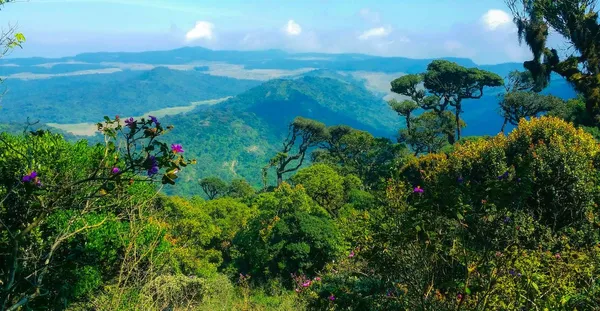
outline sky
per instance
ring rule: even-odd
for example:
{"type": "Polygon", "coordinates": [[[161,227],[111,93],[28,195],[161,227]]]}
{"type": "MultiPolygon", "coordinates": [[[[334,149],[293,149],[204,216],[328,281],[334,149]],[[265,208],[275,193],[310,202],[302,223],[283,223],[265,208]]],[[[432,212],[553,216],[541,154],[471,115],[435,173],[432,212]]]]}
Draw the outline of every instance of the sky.
{"type": "Polygon", "coordinates": [[[524,61],[532,56],[527,47],[519,45],[510,13],[503,0],[193,0],[16,0],[17,2],[5,5],[0,12],[3,23],[15,25],[28,38],[23,49],[14,51],[9,57],[28,57],[32,56],[53,57],[69,56],[84,52],[168,50],[184,46],[198,46],[219,50],[252,50],[279,49],[291,52],[360,53],[384,56],[400,56],[414,58],[459,57],[470,58],[479,64],[489,64],[524,61]]]}

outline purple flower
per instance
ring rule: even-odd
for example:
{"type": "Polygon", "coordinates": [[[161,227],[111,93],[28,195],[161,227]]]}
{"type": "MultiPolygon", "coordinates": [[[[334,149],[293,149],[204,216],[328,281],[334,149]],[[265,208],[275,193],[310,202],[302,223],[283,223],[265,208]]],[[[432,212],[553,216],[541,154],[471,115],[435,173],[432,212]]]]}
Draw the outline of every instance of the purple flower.
{"type": "Polygon", "coordinates": [[[160,123],[157,118],[153,116],[149,116],[149,120],[150,118],[151,123],[155,123],[155,125],[158,125],[156,126],[160,125],[160,123]]]}
{"type": "Polygon", "coordinates": [[[131,117],[127,119],[125,119],[124,123],[125,121],[126,126],[132,127],[132,125],[133,127],[136,121],[131,117]]]}
{"type": "Polygon", "coordinates": [[[425,191],[419,186],[418,186],[414,188],[413,193],[416,193],[421,194],[425,191]]]}
{"type": "Polygon", "coordinates": [[[120,169],[117,167],[113,167],[111,171],[112,174],[116,174],[120,173],[120,169]]]}
{"type": "Polygon", "coordinates": [[[179,153],[183,153],[184,151],[182,147],[182,145],[178,144],[172,144],[171,147],[172,151],[176,154],[179,153]]]}
{"type": "Polygon", "coordinates": [[[520,277],[523,275],[521,273],[517,273],[517,276],[520,277]]]}
{"type": "Polygon", "coordinates": [[[353,258],[355,255],[354,251],[351,251],[348,256],[349,258],[353,258]]]}
{"type": "Polygon", "coordinates": [[[460,292],[458,295],[457,293],[457,298],[458,300],[462,300],[463,298],[463,296],[460,292]]]}
{"type": "Polygon", "coordinates": [[[334,301],[336,298],[332,293],[328,298],[330,301],[334,301]]]}
{"type": "Polygon", "coordinates": [[[309,287],[311,285],[311,281],[309,280],[305,281],[302,285],[304,287],[309,287]]]}
{"type": "Polygon", "coordinates": [[[34,181],[37,177],[37,173],[36,171],[32,171],[29,175],[24,175],[22,178],[22,182],[26,183],[34,181]]]}
{"type": "Polygon", "coordinates": [[[457,178],[457,182],[462,184],[464,181],[463,177],[462,176],[457,178]]]}
{"type": "Polygon", "coordinates": [[[510,269],[509,272],[510,275],[515,276],[516,275],[516,271],[514,269],[510,269]]]}
{"type": "Polygon", "coordinates": [[[156,166],[154,166],[150,168],[147,172],[148,176],[153,176],[157,174],[159,170],[160,169],[156,166]]]}
{"type": "Polygon", "coordinates": [[[506,172],[499,176],[498,175],[498,180],[502,180],[508,178],[509,174],[509,173],[507,170],[506,172]]]}
{"type": "Polygon", "coordinates": [[[508,216],[507,215],[504,219],[504,223],[509,223],[511,220],[512,219],[508,216]]]}
{"type": "Polygon", "coordinates": [[[149,156],[147,163],[150,164],[146,167],[150,167],[147,172],[148,176],[152,176],[158,173],[159,169],[158,165],[158,161],[156,160],[155,156],[149,156]]]}

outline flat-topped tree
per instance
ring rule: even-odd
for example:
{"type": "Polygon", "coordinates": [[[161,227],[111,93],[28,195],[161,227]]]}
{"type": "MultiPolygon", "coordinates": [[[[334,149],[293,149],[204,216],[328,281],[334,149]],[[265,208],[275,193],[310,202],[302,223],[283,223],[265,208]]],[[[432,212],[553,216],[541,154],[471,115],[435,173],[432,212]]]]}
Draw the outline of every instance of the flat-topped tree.
{"type": "Polygon", "coordinates": [[[226,182],[217,177],[208,177],[200,180],[200,185],[203,190],[209,199],[212,200],[219,196],[223,195],[227,192],[228,186],[226,182]]]}
{"type": "Polygon", "coordinates": [[[388,103],[392,109],[398,113],[398,115],[405,117],[407,129],[411,130],[412,113],[420,107],[423,103],[423,101],[426,97],[426,91],[420,86],[423,82],[423,74],[410,74],[399,77],[391,82],[391,91],[397,94],[405,96],[410,98],[410,100],[404,100],[400,102],[394,99],[390,100],[388,103]]]}
{"type": "Polygon", "coordinates": [[[399,102],[393,99],[388,102],[389,106],[401,116],[405,117],[406,122],[406,126],[409,131],[411,130],[412,113],[419,108],[418,104],[412,100],[406,100],[399,102]]]}
{"type": "Polygon", "coordinates": [[[424,101],[423,108],[433,110],[438,113],[445,111],[450,106],[455,108],[456,140],[461,140],[460,114],[462,113],[462,101],[465,99],[478,99],[483,96],[485,87],[496,87],[501,86],[505,83],[500,76],[491,72],[474,68],[466,68],[455,63],[445,60],[436,60],[428,65],[426,73],[424,75],[424,85],[427,91],[437,97],[440,100],[432,101],[424,101]]]}
{"type": "Polygon", "coordinates": [[[557,97],[549,95],[544,95],[533,92],[517,91],[505,94],[500,103],[500,114],[504,117],[504,121],[501,132],[504,132],[505,126],[509,123],[515,126],[518,125],[519,121],[524,118],[526,119],[537,116],[542,113],[547,112],[565,103],[563,100],[557,97]]]}
{"type": "Polygon", "coordinates": [[[274,167],[276,172],[278,187],[283,181],[283,175],[295,171],[301,167],[306,156],[308,149],[316,146],[329,138],[329,133],[325,124],[317,121],[301,117],[297,117],[289,126],[288,135],[284,142],[281,150],[276,156],[272,158],[267,166],[263,170],[263,179],[266,186],[266,175],[269,168],[274,167]],[[296,166],[288,167],[292,162],[296,162],[296,166]]]}
{"type": "Polygon", "coordinates": [[[596,0],[504,0],[513,13],[515,23],[518,29],[518,37],[520,44],[523,40],[530,48],[533,54],[533,59],[524,63],[524,67],[532,73],[536,83],[536,91],[543,89],[549,84],[552,72],[559,74],[572,84],[585,98],[587,112],[593,117],[597,117],[600,113],[600,80],[598,76],[600,72],[600,46],[598,42],[600,35],[600,26],[596,0]],[[562,61],[556,49],[547,47],[548,39],[550,30],[559,35],[569,46],[568,54],[562,61]]]}

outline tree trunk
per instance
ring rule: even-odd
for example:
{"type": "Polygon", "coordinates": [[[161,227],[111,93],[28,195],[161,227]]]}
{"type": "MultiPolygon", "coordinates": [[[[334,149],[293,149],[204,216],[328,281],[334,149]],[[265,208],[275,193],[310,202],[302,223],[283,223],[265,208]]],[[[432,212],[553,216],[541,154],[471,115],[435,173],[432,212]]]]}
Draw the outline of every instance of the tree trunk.
{"type": "Polygon", "coordinates": [[[411,114],[409,113],[406,117],[406,122],[407,130],[410,131],[411,129],[411,114]]]}
{"type": "Polygon", "coordinates": [[[505,128],[507,124],[508,120],[509,119],[505,118],[503,124],[501,128],[501,131],[500,132],[504,134],[505,128]]]}
{"type": "Polygon", "coordinates": [[[283,174],[279,171],[277,171],[277,185],[278,187],[282,184],[283,180],[283,176],[282,176],[283,174]]]}
{"type": "Polygon", "coordinates": [[[455,117],[457,138],[456,141],[460,141],[461,137],[461,133],[460,120],[459,115],[460,117],[461,105],[459,104],[457,104],[455,112],[455,117]]]}

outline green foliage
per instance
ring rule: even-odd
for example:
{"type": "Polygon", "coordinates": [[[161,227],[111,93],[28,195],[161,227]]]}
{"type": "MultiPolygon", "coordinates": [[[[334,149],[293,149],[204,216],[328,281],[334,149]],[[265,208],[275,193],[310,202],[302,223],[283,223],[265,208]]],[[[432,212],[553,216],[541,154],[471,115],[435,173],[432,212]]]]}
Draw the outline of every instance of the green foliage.
{"type": "Polygon", "coordinates": [[[229,197],[241,199],[249,198],[255,194],[255,190],[246,180],[242,179],[233,179],[228,187],[227,194],[229,197]]]}
{"type": "Polygon", "coordinates": [[[262,280],[272,278],[285,280],[293,273],[313,275],[324,267],[326,263],[336,258],[344,248],[341,236],[334,223],[323,208],[314,203],[301,186],[293,188],[284,183],[273,193],[262,194],[257,199],[255,204],[261,212],[258,217],[250,222],[248,229],[239,232],[233,241],[236,252],[236,266],[244,273],[249,273],[254,279],[262,280]]]}
{"type": "Polygon", "coordinates": [[[219,196],[224,195],[227,191],[228,185],[222,180],[217,177],[208,177],[202,179],[199,183],[203,190],[210,200],[214,199],[219,196]]]}
{"type": "Polygon", "coordinates": [[[564,106],[565,102],[561,99],[550,95],[543,95],[532,92],[517,91],[508,93],[503,96],[500,102],[500,114],[504,117],[505,121],[501,131],[503,132],[507,122],[516,126],[521,119],[535,117],[541,114],[552,110],[556,107],[564,106]]]}
{"type": "Polygon", "coordinates": [[[559,0],[555,1],[541,0],[506,0],[514,16],[514,21],[518,29],[518,37],[520,42],[524,41],[530,48],[533,54],[533,60],[524,62],[524,67],[531,72],[536,82],[536,89],[540,90],[546,87],[550,82],[552,72],[556,73],[567,79],[586,100],[586,110],[592,119],[595,119],[599,112],[600,98],[600,81],[596,78],[600,71],[600,52],[595,40],[600,34],[600,28],[595,0],[559,0]],[[574,48],[575,52],[562,59],[557,49],[548,47],[548,38],[550,28],[554,31],[574,48]]]}
{"type": "MultiPolygon", "coordinates": [[[[299,171],[292,179],[293,183],[297,185],[301,185],[306,189],[306,193],[317,203],[324,208],[333,216],[337,215],[337,210],[341,207],[344,201],[344,178],[337,173],[334,169],[327,165],[323,164],[316,164],[299,171]]],[[[351,187],[356,187],[356,185],[348,185],[351,187]]]]}
{"type": "Polygon", "coordinates": [[[267,176],[269,168],[274,167],[276,172],[278,186],[282,184],[284,174],[293,172],[299,169],[302,165],[310,148],[314,147],[326,140],[330,135],[324,123],[300,117],[297,117],[289,126],[287,137],[283,144],[282,148],[278,154],[270,160],[269,164],[263,169],[263,178],[264,186],[267,187],[267,176]],[[293,167],[288,167],[291,163],[293,167]]]}
{"type": "MultiPolygon", "coordinates": [[[[113,267],[120,253],[127,247],[129,236],[122,231],[126,224],[144,216],[143,210],[152,195],[147,185],[162,179],[162,183],[174,183],[179,171],[190,163],[160,140],[160,136],[166,131],[156,120],[129,120],[125,126],[117,119],[105,118],[105,123],[97,125],[105,133],[105,144],[91,147],[84,140],[74,143],[66,142],[62,136],[40,131],[21,136],[0,134],[1,153],[0,166],[0,218],[3,229],[0,233],[1,278],[0,305],[3,309],[16,309],[21,307],[58,306],[74,299],[80,299],[99,287],[105,277],[115,277],[113,267]]],[[[150,240],[160,241],[163,231],[149,224],[139,228],[153,236],[138,235],[139,251],[152,244],[150,240]]],[[[162,250],[152,247],[147,254],[162,250]]]]}
{"type": "Polygon", "coordinates": [[[3,96],[2,111],[0,122],[25,122],[27,117],[47,123],[71,123],[94,122],[99,115],[141,116],[149,112],[171,107],[190,106],[192,102],[222,98],[235,95],[257,85],[257,81],[235,79],[208,75],[200,72],[175,70],[160,67],[149,71],[122,71],[109,74],[81,75],[27,80],[9,79],[5,81],[5,85],[10,91],[3,96]]]}

